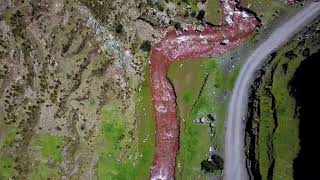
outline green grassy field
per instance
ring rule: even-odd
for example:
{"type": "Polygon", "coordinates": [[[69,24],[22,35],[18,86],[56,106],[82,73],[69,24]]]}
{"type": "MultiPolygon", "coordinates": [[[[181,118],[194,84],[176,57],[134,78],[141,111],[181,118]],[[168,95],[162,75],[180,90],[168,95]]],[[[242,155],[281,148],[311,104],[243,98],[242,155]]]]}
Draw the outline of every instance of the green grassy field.
{"type": "Polygon", "coordinates": [[[218,0],[207,0],[206,11],[206,15],[205,20],[209,22],[216,25],[216,24],[223,23],[224,21],[224,17],[223,8],[221,4],[218,0]]]}
{"type": "MultiPolygon", "coordinates": [[[[279,61],[278,63],[278,67],[275,71],[273,78],[273,82],[271,90],[275,97],[276,101],[276,105],[278,121],[278,127],[275,133],[274,144],[276,161],[273,178],[275,179],[287,180],[292,179],[293,175],[293,168],[292,170],[293,161],[300,149],[299,144],[299,121],[295,115],[295,100],[290,96],[289,89],[289,83],[293,76],[296,70],[299,66],[301,62],[305,59],[296,47],[298,46],[298,41],[294,41],[287,45],[278,52],[280,54],[275,58],[279,61]],[[288,51],[292,49],[297,56],[290,60],[283,55],[288,51]],[[286,63],[288,67],[285,74],[283,68],[286,63]]],[[[309,46],[307,42],[305,47],[310,47],[311,54],[317,51],[320,47],[314,46],[309,46]]]]}
{"type": "MultiPolygon", "coordinates": [[[[241,1],[241,5],[244,7],[249,9],[256,13],[260,20],[262,21],[263,25],[267,25],[271,22],[277,17],[272,15],[278,11],[281,13],[290,10],[294,9],[296,7],[293,5],[288,5],[285,3],[278,0],[243,0],[245,1],[241,1]]],[[[224,23],[224,19],[223,8],[221,4],[220,4],[218,0],[207,0],[206,9],[206,15],[205,20],[213,24],[217,24],[224,23]]]]}
{"type": "Polygon", "coordinates": [[[155,127],[153,110],[152,105],[152,99],[151,84],[149,76],[149,71],[147,68],[146,73],[146,80],[143,85],[141,91],[137,94],[136,99],[137,104],[136,105],[136,116],[139,121],[138,122],[139,132],[138,130],[139,145],[142,156],[143,155],[141,159],[141,163],[137,172],[139,179],[144,178],[149,178],[149,168],[151,167],[154,153],[155,141],[155,127]]]}
{"type": "MultiPolygon", "coordinates": [[[[221,152],[224,152],[224,138],[225,126],[224,122],[226,121],[228,108],[229,96],[225,96],[227,97],[217,105],[216,109],[217,115],[222,121],[216,124],[216,143],[221,152]]],[[[225,92],[223,91],[228,91],[232,90],[237,79],[238,75],[240,71],[240,64],[237,64],[234,68],[230,70],[230,72],[221,71],[217,71],[220,73],[216,73],[215,76],[217,76],[220,86],[218,87],[219,89],[218,94],[221,95],[225,92]]]]}
{"type": "MultiPolygon", "coordinates": [[[[183,62],[172,63],[168,75],[169,79],[173,82],[176,94],[180,120],[180,148],[177,160],[177,179],[194,178],[201,173],[200,165],[201,161],[207,159],[207,153],[211,143],[209,133],[210,135],[210,128],[206,125],[194,124],[192,121],[198,116],[206,116],[206,109],[199,109],[204,107],[209,108],[210,104],[209,99],[199,98],[200,91],[208,74],[204,67],[204,61],[199,60],[195,61],[187,60],[183,62]]],[[[212,109],[208,110],[212,112],[212,109]]]]}
{"type": "Polygon", "coordinates": [[[0,179],[9,179],[11,175],[13,169],[12,168],[13,164],[13,160],[11,155],[8,153],[2,153],[0,157],[0,179]]]}
{"type": "Polygon", "coordinates": [[[63,144],[63,138],[46,134],[40,134],[36,136],[32,138],[32,140],[29,147],[29,155],[31,162],[30,174],[28,175],[30,179],[40,180],[43,179],[53,179],[61,177],[61,169],[59,168],[59,164],[62,160],[62,152],[61,148],[63,144]]]}
{"type": "MultiPolygon", "coordinates": [[[[263,179],[268,179],[268,172],[271,166],[272,158],[274,158],[275,163],[273,175],[274,179],[292,179],[293,174],[292,169],[293,161],[299,150],[299,144],[298,133],[299,121],[294,116],[295,102],[293,98],[289,95],[288,84],[292,77],[295,69],[299,66],[300,60],[291,60],[288,70],[286,74],[283,73],[282,66],[283,64],[288,63],[286,59],[280,55],[276,57],[276,59],[278,68],[275,67],[275,71],[271,79],[266,78],[264,83],[263,89],[259,90],[260,106],[259,133],[259,147],[257,150],[258,158],[260,166],[260,171],[263,179]],[[275,117],[278,125],[277,127],[275,123],[275,117]],[[270,153],[274,157],[270,158],[270,153]],[[269,84],[270,80],[273,84],[269,84]]],[[[271,75],[268,70],[266,76],[271,75]]]]}
{"type": "MultiPolygon", "coordinates": [[[[288,83],[292,78],[296,70],[300,64],[302,57],[292,60],[288,64],[288,69],[285,75],[281,67],[288,61],[282,56],[279,57],[280,60],[278,64],[279,68],[277,68],[274,74],[272,89],[271,90],[275,97],[277,103],[275,107],[277,111],[278,125],[277,129],[275,133],[274,144],[276,161],[273,178],[275,179],[287,180],[292,179],[293,175],[293,161],[299,151],[299,121],[295,117],[295,101],[289,94],[288,83]],[[281,77],[283,78],[276,78],[281,77]]],[[[280,51],[280,53],[284,53],[284,51],[280,51]]]]}
{"type": "MultiPolygon", "coordinates": [[[[10,147],[16,138],[17,136],[16,131],[17,133],[17,129],[15,127],[6,125],[1,123],[1,120],[0,122],[0,127],[1,125],[0,132],[1,130],[0,149],[0,179],[8,179],[11,177],[13,170],[13,163],[14,163],[12,155],[9,151],[10,147]]],[[[0,112],[0,121],[2,117],[0,112]]]]}
{"type": "Polygon", "coordinates": [[[223,153],[224,135],[224,121],[226,106],[226,100],[219,102],[217,99],[217,95],[221,94],[229,86],[227,79],[231,79],[232,75],[230,76],[221,70],[220,67],[214,59],[204,58],[199,59],[190,59],[183,61],[175,62],[171,65],[168,73],[168,77],[174,85],[175,90],[177,97],[178,111],[178,115],[180,119],[180,148],[177,159],[177,168],[176,179],[192,179],[197,178],[204,179],[213,174],[203,172],[200,165],[201,161],[208,159],[208,151],[211,146],[216,147],[219,152],[223,153]],[[209,123],[203,124],[197,124],[192,121],[198,117],[205,117],[210,113],[215,113],[218,115],[218,119],[215,124],[216,126],[215,133],[210,131],[209,123]],[[209,134],[214,134],[213,137],[209,134]]]}
{"type": "Polygon", "coordinates": [[[141,86],[141,90],[134,95],[135,111],[129,111],[126,113],[121,112],[122,103],[118,101],[113,100],[114,103],[104,107],[101,114],[101,122],[102,122],[100,139],[98,141],[98,148],[99,160],[97,172],[99,179],[113,180],[114,179],[138,179],[136,180],[144,179],[148,179],[149,175],[149,170],[152,164],[154,150],[155,128],[152,105],[151,88],[148,69],[145,65],[145,80],[141,86]],[[131,126],[127,118],[136,119],[134,127],[131,126]]]}
{"type": "Polygon", "coordinates": [[[289,5],[284,2],[282,2],[278,0],[245,0],[240,3],[245,7],[251,10],[256,13],[256,14],[262,22],[262,23],[264,26],[269,24],[271,22],[277,17],[272,15],[279,10],[280,13],[291,10],[295,8],[295,5],[289,5]]]}

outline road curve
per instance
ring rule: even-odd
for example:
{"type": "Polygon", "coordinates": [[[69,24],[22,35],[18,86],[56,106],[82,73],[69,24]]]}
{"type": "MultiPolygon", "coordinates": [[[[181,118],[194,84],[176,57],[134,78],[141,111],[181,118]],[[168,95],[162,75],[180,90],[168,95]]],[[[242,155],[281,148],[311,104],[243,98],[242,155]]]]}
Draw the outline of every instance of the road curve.
{"type": "Polygon", "coordinates": [[[252,80],[256,70],[266,58],[270,54],[275,50],[281,46],[293,36],[298,31],[304,27],[320,14],[320,2],[313,2],[306,5],[295,15],[286,22],[276,29],[274,31],[266,40],[255,49],[247,59],[246,63],[243,66],[235,85],[229,106],[228,113],[227,126],[225,138],[225,155],[224,180],[245,180],[249,179],[245,166],[244,149],[244,125],[242,119],[247,108],[249,89],[252,80]]]}

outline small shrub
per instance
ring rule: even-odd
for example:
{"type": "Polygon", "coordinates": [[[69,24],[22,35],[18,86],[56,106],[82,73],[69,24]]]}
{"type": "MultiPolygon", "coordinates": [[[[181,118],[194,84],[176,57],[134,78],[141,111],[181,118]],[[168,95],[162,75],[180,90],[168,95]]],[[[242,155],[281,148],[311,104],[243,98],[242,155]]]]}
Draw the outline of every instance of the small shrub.
{"type": "Polygon", "coordinates": [[[164,11],[164,7],[162,3],[157,3],[157,7],[159,11],[163,12],[164,11]]]}
{"type": "Polygon", "coordinates": [[[189,15],[189,10],[185,10],[184,15],[184,17],[188,17],[189,15]]]}
{"type": "Polygon", "coordinates": [[[297,55],[293,52],[295,51],[292,50],[288,51],[283,55],[290,60],[291,60],[297,57],[297,55]]]}
{"type": "Polygon", "coordinates": [[[119,34],[123,32],[123,25],[121,24],[116,24],[115,27],[115,32],[119,34]]]}
{"type": "Polygon", "coordinates": [[[181,28],[181,23],[179,22],[174,22],[174,25],[175,29],[180,30],[181,28]]]}
{"type": "Polygon", "coordinates": [[[310,49],[309,48],[305,48],[302,53],[303,56],[306,57],[310,56],[310,49]]]}
{"type": "Polygon", "coordinates": [[[222,170],[223,168],[223,164],[224,164],[223,160],[220,156],[214,155],[210,158],[212,159],[211,161],[207,160],[205,160],[201,162],[201,169],[205,171],[205,172],[209,172],[211,173],[217,170],[222,170]]]}
{"type": "Polygon", "coordinates": [[[201,10],[198,12],[197,19],[199,20],[203,20],[205,16],[205,12],[206,14],[205,10],[201,10]]]}
{"type": "Polygon", "coordinates": [[[196,12],[194,11],[193,11],[190,13],[191,17],[195,17],[196,16],[196,12]]]}
{"type": "Polygon", "coordinates": [[[143,42],[140,48],[144,51],[149,52],[151,49],[151,42],[147,40],[143,41],[143,42]]]}

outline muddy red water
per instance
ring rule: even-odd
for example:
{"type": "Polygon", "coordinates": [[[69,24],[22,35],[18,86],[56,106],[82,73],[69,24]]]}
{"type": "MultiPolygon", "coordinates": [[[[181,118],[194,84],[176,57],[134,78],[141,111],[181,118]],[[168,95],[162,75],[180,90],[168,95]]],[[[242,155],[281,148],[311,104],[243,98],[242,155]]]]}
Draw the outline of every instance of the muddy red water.
{"type": "Polygon", "coordinates": [[[238,10],[236,1],[230,1],[224,0],[222,3],[224,7],[224,13],[226,21],[229,25],[221,27],[212,27],[206,26],[202,32],[196,32],[193,28],[189,27],[186,31],[169,31],[166,35],[159,43],[154,45],[151,51],[150,63],[150,68],[152,88],[153,105],[156,121],[156,141],[155,154],[151,171],[151,179],[161,179],[170,180],[174,178],[176,156],[179,146],[179,126],[176,113],[176,100],[173,88],[167,77],[167,73],[170,63],[177,60],[181,60],[187,58],[203,57],[205,56],[219,54],[236,47],[244,41],[246,37],[252,33],[258,24],[258,22],[254,16],[246,12],[238,10]]]}

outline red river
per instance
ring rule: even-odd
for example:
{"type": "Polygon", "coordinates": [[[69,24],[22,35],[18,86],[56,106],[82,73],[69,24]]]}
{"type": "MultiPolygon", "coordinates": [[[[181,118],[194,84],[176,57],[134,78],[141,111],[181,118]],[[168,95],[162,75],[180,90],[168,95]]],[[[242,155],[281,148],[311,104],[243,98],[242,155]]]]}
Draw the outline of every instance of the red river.
{"type": "Polygon", "coordinates": [[[181,60],[187,58],[193,58],[219,54],[236,47],[245,41],[246,37],[252,33],[259,23],[254,16],[244,11],[239,10],[237,2],[230,0],[221,0],[224,10],[225,19],[228,25],[219,27],[212,27],[206,26],[202,32],[197,32],[194,28],[190,27],[184,31],[169,31],[166,35],[160,42],[154,45],[151,51],[150,62],[150,68],[152,88],[153,105],[156,121],[156,142],[155,153],[153,163],[151,170],[151,179],[155,180],[159,179],[164,180],[170,180],[174,179],[176,156],[179,146],[179,124],[176,113],[176,99],[173,88],[167,77],[168,68],[170,63],[177,60],[181,60]],[[222,41],[227,42],[223,46],[222,41]]]}

